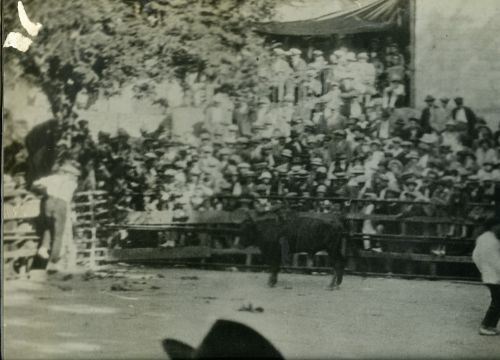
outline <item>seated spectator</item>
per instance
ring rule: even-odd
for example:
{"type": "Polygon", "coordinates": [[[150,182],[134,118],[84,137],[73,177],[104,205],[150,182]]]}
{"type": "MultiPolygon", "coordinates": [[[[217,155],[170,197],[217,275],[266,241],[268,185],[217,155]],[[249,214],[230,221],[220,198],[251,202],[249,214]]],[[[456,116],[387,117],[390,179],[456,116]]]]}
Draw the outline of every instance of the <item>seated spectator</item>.
{"type": "Polygon", "coordinates": [[[498,162],[499,158],[497,157],[497,153],[492,147],[490,140],[486,139],[483,139],[479,141],[477,150],[476,150],[475,154],[478,166],[482,166],[485,162],[490,162],[493,164],[497,162],[498,162]]]}

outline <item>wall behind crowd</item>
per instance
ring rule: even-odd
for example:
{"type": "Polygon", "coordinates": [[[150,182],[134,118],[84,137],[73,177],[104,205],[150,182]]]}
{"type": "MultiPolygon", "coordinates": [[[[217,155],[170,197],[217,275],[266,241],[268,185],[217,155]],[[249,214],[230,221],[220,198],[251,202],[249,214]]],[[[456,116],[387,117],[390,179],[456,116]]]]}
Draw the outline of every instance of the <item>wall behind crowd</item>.
{"type": "Polygon", "coordinates": [[[458,95],[463,96],[469,105],[474,107],[477,113],[485,117],[492,127],[496,129],[499,120],[498,111],[500,103],[500,64],[498,60],[500,56],[500,21],[500,0],[442,0],[436,1],[416,0],[415,49],[415,82],[416,100],[418,105],[427,94],[438,96],[445,94],[451,97],[458,95]]]}

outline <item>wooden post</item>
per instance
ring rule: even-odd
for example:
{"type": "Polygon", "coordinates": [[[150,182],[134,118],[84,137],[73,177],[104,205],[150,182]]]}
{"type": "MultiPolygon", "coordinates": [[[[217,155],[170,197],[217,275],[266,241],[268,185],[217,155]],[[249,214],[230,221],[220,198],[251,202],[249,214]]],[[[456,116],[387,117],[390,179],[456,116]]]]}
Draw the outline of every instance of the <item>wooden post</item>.
{"type": "Polygon", "coordinates": [[[252,262],[253,254],[249,252],[247,252],[246,255],[246,259],[245,263],[247,266],[251,266],[252,264],[252,262]]]}
{"type": "Polygon", "coordinates": [[[429,272],[431,276],[435,277],[437,274],[437,263],[433,262],[430,262],[429,265],[429,272]]]}

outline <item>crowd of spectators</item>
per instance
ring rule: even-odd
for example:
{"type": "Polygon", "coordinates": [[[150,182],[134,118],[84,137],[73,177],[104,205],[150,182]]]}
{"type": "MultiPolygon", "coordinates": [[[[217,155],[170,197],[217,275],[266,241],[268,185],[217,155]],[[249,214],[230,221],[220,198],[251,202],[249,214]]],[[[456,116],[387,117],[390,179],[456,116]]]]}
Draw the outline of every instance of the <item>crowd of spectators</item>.
{"type": "MultiPolygon", "coordinates": [[[[274,195],[292,197],[330,197],[392,199],[448,204],[453,201],[484,203],[492,200],[494,183],[500,180],[500,131],[495,132],[457,96],[451,104],[447,96],[436,99],[431,94],[424,99],[426,106],[420,113],[405,107],[404,58],[393,43],[388,48],[382,61],[374,54],[350,52],[343,48],[333,51],[327,63],[321,51],[314,51],[314,60],[308,64],[303,58],[299,49],[274,49],[275,58],[271,68],[275,76],[269,92],[260,97],[252,109],[246,104],[236,104],[228,120],[215,110],[199,128],[196,136],[186,137],[174,135],[162,127],[153,132],[144,132],[140,138],[131,138],[124,130],[113,136],[100,132],[96,145],[96,184],[114,194],[117,206],[137,210],[185,209],[206,210],[223,206],[213,195],[230,195],[241,198],[234,206],[271,206],[263,197],[274,195]]],[[[330,201],[320,202],[321,208],[331,206],[330,201]]]]}
{"type": "MultiPolygon", "coordinates": [[[[143,131],[141,137],[131,137],[123,128],[114,135],[100,132],[96,141],[91,139],[87,121],[81,120],[74,125],[71,138],[58,143],[59,148],[74,152],[83,166],[81,188],[105,189],[116,212],[173,210],[180,219],[191,210],[201,211],[244,208],[269,209],[279,198],[303,198],[293,204],[302,210],[326,212],[335,210],[336,202],[326,198],[401,200],[417,204],[397,207],[375,206],[366,201],[360,210],[366,214],[381,212],[404,214],[478,218],[484,216],[484,208],[469,208],[466,215],[463,204],[490,203],[494,200],[494,186],[500,179],[500,129],[493,129],[458,97],[451,100],[446,96],[435,97],[431,94],[419,101],[426,102],[423,111],[407,108],[407,77],[404,57],[396,44],[389,44],[383,53],[353,52],[345,48],[337,49],[328,54],[328,62],[321,50],[312,51],[313,59],[307,63],[300,49],[275,48],[273,63],[267,68],[273,75],[269,90],[256,100],[227,106],[227,96],[217,91],[207,109],[207,119],[190,135],[175,134],[167,127],[161,126],[154,132],[143,131]]],[[[366,232],[377,232],[377,226],[365,221],[366,232]]],[[[445,235],[452,230],[448,228],[441,231],[445,235]]]]}

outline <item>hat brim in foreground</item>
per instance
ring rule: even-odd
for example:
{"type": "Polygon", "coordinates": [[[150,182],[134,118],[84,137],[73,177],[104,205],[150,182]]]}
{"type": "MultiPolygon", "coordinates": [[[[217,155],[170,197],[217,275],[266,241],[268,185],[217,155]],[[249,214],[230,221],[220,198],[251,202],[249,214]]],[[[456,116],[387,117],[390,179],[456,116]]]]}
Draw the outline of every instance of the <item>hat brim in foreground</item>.
{"type": "Polygon", "coordinates": [[[189,345],[177,340],[173,339],[167,339],[162,340],[162,345],[164,350],[167,354],[171,360],[190,359],[194,358],[195,349],[189,345]]]}

